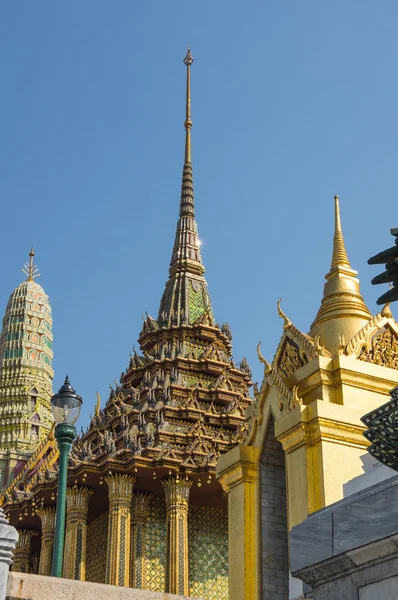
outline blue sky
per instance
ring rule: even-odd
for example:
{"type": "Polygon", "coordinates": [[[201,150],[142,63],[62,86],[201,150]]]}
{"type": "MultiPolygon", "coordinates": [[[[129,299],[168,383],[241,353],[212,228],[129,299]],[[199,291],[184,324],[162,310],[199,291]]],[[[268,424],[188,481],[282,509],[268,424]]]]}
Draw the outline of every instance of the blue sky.
{"type": "Polygon", "coordinates": [[[397,2],[292,0],[251,1],[149,2],[87,0],[21,2],[2,3],[0,17],[1,126],[0,167],[2,277],[0,283],[0,304],[4,309],[10,292],[24,278],[20,270],[34,244],[41,283],[51,298],[54,322],[54,390],[59,387],[66,372],[85,403],[81,423],[86,425],[98,389],[104,402],[111,382],[127,367],[129,351],[137,339],[145,310],[155,317],[167,277],[177,218],[183,160],[185,69],[182,61],[189,44],[195,59],[192,69],[192,137],[196,211],[209,287],[217,322],[227,321],[232,328],[235,360],[247,355],[256,380],[261,381],[262,370],[256,356],[256,343],[261,340],[264,355],[271,360],[283,331],[276,309],[277,298],[283,297],[283,309],[300,329],[307,332],[321,302],[324,278],[330,264],[333,229],[333,195],[340,194],[343,229],[352,266],[359,270],[363,294],[371,312],[377,312],[375,300],[386,288],[370,286],[370,279],[380,271],[366,264],[368,257],[392,244],[389,228],[396,225],[398,130],[397,110],[398,8],[397,2]]]}

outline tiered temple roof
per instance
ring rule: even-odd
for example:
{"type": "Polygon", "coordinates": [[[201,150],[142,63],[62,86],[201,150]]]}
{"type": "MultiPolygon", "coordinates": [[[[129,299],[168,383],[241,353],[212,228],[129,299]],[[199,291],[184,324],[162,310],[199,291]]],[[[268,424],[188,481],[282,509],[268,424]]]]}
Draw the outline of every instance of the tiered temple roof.
{"type": "MultiPolygon", "coordinates": [[[[139,338],[140,350],[132,353],[126,370],[114,384],[105,406],[101,409],[99,400],[87,431],[78,436],[71,453],[69,468],[69,484],[84,484],[93,489],[96,495],[93,511],[99,514],[107,504],[104,479],[109,472],[135,475],[136,479],[135,489],[164,495],[159,481],[170,475],[186,476],[195,481],[190,495],[194,503],[224,506],[221,487],[214,477],[217,458],[236,444],[244,423],[245,410],[250,404],[251,371],[245,358],[237,366],[232,358],[231,333],[226,322],[220,326],[215,323],[204,273],[195,218],[190,136],[192,124],[190,110],[190,68],[193,60],[189,50],[184,62],[187,66],[186,141],[179,217],[166,287],[161,301],[157,320],[147,314],[139,338]]],[[[24,522],[16,524],[22,527],[38,527],[39,519],[31,509],[32,501],[48,504],[54,503],[57,465],[52,447],[46,450],[48,460],[42,460],[39,468],[21,476],[4,494],[3,501],[12,521],[20,514],[24,522]],[[16,492],[23,486],[23,498],[16,492]]]]}

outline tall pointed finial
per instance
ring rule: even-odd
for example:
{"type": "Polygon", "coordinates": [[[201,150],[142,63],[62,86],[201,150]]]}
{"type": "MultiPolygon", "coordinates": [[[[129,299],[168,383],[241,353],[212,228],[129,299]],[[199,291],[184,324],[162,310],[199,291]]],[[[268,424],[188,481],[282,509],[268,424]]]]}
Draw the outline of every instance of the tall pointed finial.
{"type": "Polygon", "coordinates": [[[191,116],[190,76],[190,68],[194,60],[191,53],[190,48],[189,47],[187,53],[183,61],[187,68],[186,106],[186,116],[184,125],[186,130],[185,152],[185,156],[183,172],[180,208],[180,217],[190,216],[190,217],[194,218],[194,201],[193,178],[191,159],[191,129],[192,125],[191,116]]]}
{"type": "Polygon", "coordinates": [[[29,256],[30,258],[28,263],[27,261],[22,269],[22,270],[27,276],[27,280],[29,281],[33,281],[36,277],[40,276],[40,273],[38,273],[38,269],[34,263],[34,258],[35,254],[33,248],[30,251],[29,256]]]}
{"type": "Polygon", "coordinates": [[[324,287],[323,299],[314,322],[312,323],[309,335],[315,339],[330,352],[338,353],[342,345],[342,336],[348,342],[372,317],[361,295],[359,281],[356,277],[357,273],[351,266],[347,254],[343,237],[340,218],[339,197],[334,195],[335,207],[335,228],[333,242],[333,251],[330,271],[325,276],[326,280],[324,287]]]}
{"type": "Polygon", "coordinates": [[[96,392],[97,400],[95,407],[95,416],[99,416],[100,412],[100,395],[98,391],[96,392]]]}
{"type": "Polygon", "coordinates": [[[351,268],[351,266],[347,254],[345,246],[344,239],[341,227],[340,213],[339,200],[339,196],[334,196],[335,204],[335,228],[333,244],[333,252],[331,266],[332,269],[336,267],[344,265],[351,268]]]}
{"type": "Polygon", "coordinates": [[[184,125],[186,130],[185,158],[185,163],[191,163],[191,142],[190,131],[192,126],[191,115],[191,108],[190,85],[190,68],[194,60],[191,53],[190,49],[189,47],[183,62],[187,67],[187,73],[186,96],[186,117],[184,125]]]}

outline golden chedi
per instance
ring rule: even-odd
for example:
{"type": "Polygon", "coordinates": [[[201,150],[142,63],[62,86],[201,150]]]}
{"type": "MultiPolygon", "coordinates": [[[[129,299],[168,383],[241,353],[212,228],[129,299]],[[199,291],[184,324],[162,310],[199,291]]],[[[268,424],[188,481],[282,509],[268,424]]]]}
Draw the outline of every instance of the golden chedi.
{"type": "Polygon", "coordinates": [[[363,457],[368,443],[363,435],[364,427],[360,417],[386,402],[390,391],[398,383],[398,327],[388,306],[372,317],[361,295],[357,274],[351,267],[346,251],[340,220],[339,198],[335,196],[335,227],[331,268],[327,275],[321,305],[308,334],[301,332],[284,313],[278,301],[278,312],[283,321],[283,333],[272,363],[265,360],[258,346],[259,359],[264,363],[264,379],[255,401],[247,410],[247,436],[244,442],[220,458],[217,468],[218,477],[228,495],[230,600],[250,600],[256,598],[284,600],[302,595],[301,583],[291,578],[289,572],[288,531],[311,513],[343,498],[345,483],[363,473],[363,457]]]}

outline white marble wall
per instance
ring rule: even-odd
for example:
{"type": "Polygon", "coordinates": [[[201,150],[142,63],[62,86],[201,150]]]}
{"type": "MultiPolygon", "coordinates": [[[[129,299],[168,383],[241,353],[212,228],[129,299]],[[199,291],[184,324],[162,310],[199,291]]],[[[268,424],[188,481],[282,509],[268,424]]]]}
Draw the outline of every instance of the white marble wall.
{"type": "Polygon", "coordinates": [[[394,576],[384,580],[369,584],[359,589],[359,600],[374,600],[378,599],[383,600],[398,600],[398,576],[394,576]]]}
{"type": "Polygon", "coordinates": [[[379,462],[367,452],[361,457],[363,465],[363,473],[344,484],[343,489],[344,498],[381,482],[397,474],[397,472],[379,462]]]}

